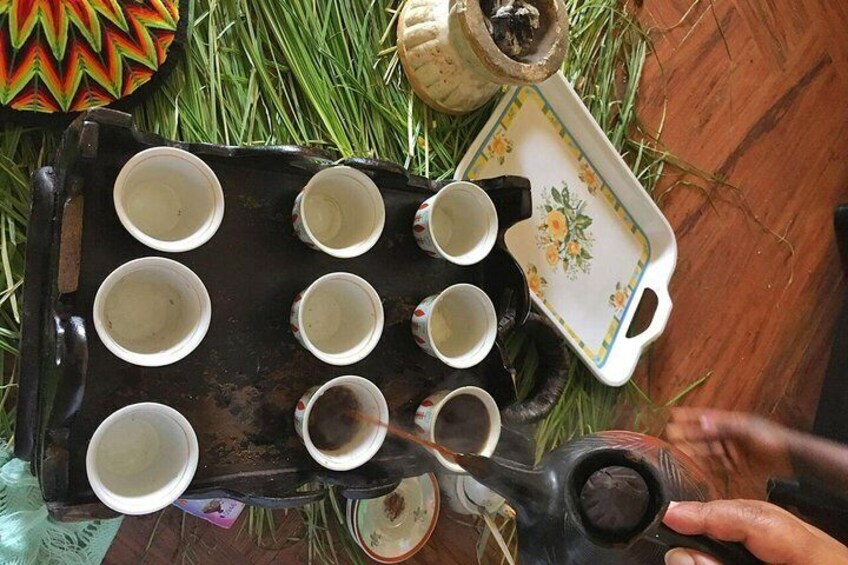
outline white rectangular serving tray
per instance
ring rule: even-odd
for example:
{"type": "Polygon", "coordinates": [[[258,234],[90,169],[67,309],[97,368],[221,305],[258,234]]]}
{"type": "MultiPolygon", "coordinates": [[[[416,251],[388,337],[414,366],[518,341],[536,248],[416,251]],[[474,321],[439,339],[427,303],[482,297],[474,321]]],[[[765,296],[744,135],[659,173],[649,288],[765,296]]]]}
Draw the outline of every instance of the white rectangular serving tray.
{"type": "Polygon", "coordinates": [[[600,381],[612,386],[621,386],[629,380],[644,349],[663,332],[673,307],[667,288],[675,268],[677,253],[675,236],[665,217],[633,174],[560,72],[541,84],[510,88],[457,168],[456,177],[473,180],[506,174],[526,176],[532,183],[533,217],[512,227],[505,235],[507,246],[526,274],[535,305],[554,321],[566,339],[600,381]],[[652,320],[643,332],[630,338],[626,334],[646,288],[655,291],[658,303],[652,320]]]}

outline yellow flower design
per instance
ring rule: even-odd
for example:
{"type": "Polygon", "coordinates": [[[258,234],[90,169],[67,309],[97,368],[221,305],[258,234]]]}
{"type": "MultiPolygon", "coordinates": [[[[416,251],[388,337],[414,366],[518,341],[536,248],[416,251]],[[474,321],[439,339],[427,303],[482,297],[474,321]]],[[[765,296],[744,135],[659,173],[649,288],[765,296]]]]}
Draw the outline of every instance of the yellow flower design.
{"type": "Polygon", "coordinates": [[[564,240],[568,235],[569,231],[567,221],[565,216],[560,210],[553,210],[547,214],[547,226],[550,233],[554,240],[560,242],[564,240]]]}
{"type": "MultiPolygon", "coordinates": [[[[586,202],[572,195],[564,181],[561,188],[549,187],[550,193],[542,197],[543,202],[538,206],[541,212],[536,228],[535,240],[552,272],[557,272],[561,268],[566,277],[573,280],[582,273],[588,273],[593,258],[592,249],[594,238],[591,231],[593,220],[586,212],[586,202]]],[[[543,292],[546,283],[543,277],[541,283],[543,292]]]]}
{"type": "Polygon", "coordinates": [[[545,252],[545,256],[546,260],[551,267],[555,266],[559,261],[559,252],[557,246],[552,244],[547,247],[545,252]]]}
{"type": "Polygon", "coordinates": [[[540,276],[536,266],[532,264],[530,264],[526,272],[527,281],[530,291],[540,297],[543,297],[545,289],[548,283],[544,277],[540,276]]]}
{"type": "Polygon", "coordinates": [[[501,132],[492,138],[487,147],[488,152],[491,154],[491,158],[496,159],[500,164],[504,163],[506,154],[511,153],[513,149],[511,141],[507,138],[503,132],[501,132]]]}
{"type": "Polygon", "coordinates": [[[617,315],[622,313],[630,297],[630,289],[621,283],[617,283],[614,291],[609,298],[609,304],[615,311],[617,315]]]}
{"type": "Polygon", "coordinates": [[[627,292],[624,290],[620,290],[614,293],[612,301],[614,308],[618,310],[623,309],[627,302],[628,296],[627,292]]]}
{"type": "Polygon", "coordinates": [[[588,163],[581,161],[579,167],[579,178],[587,185],[589,192],[593,194],[599,187],[600,182],[598,176],[588,163]]]}
{"type": "Polygon", "coordinates": [[[528,284],[531,291],[535,294],[539,295],[541,288],[541,277],[536,273],[531,273],[528,277],[528,284]]]}

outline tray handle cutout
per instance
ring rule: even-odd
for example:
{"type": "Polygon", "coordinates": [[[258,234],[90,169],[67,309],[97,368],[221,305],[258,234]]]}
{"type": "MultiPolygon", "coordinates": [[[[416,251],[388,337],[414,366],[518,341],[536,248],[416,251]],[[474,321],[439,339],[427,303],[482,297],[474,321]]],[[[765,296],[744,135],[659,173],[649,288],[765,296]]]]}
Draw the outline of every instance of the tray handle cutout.
{"type": "Polygon", "coordinates": [[[641,350],[659,337],[662,333],[670,316],[673,305],[667,288],[664,285],[655,287],[646,286],[640,298],[640,302],[644,297],[645,291],[650,290],[656,297],[656,307],[651,321],[643,331],[631,337],[627,337],[633,345],[637,347],[641,350]]]}
{"type": "MultiPolygon", "coordinates": [[[[673,305],[667,286],[667,281],[661,280],[646,279],[643,283],[641,291],[638,297],[639,301],[637,304],[641,304],[646,290],[650,289],[656,296],[656,306],[652,318],[643,331],[633,336],[626,335],[621,337],[613,352],[617,369],[612,376],[603,382],[611,386],[620,386],[626,383],[632,373],[635,366],[645,349],[662,334],[670,316],[673,305]]],[[[636,307],[628,322],[628,334],[630,326],[636,317],[636,307]]],[[[637,324],[636,329],[640,328],[637,324]]]]}
{"type": "Polygon", "coordinates": [[[44,388],[42,392],[46,405],[53,407],[48,417],[45,433],[50,439],[44,443],[49,447],[45,453],[40,476],[44,498],[51,501],[66,499],[68,488],[69,460],[68,443],[71,425],[82,405],[84,394],[88,354],[87,340],[84,320],[78,316],[54,318],[56,337],[56,357],[55,374],[43,384],[44,388]]]}
{"type": "Polygon", "coordinates": [[[49,428],[68,428],[81,408],[84,394],[88,354],[87,338],[84,319],[75,315],[70,317],[56,317],[57,355],[58,380],[55,387],[54,392],[60,402],[49,402],[53,408],[49,420],[49,428]]]}
{"type": "Polygon", "coordinates": [[[73,176],[68,179],[69,187],[69,196],[63,206],[59,251],[59,265],[57,277],[58,290],[60,294],[66,294],[74,292],[78,289],[82,247],[84,200],[81,187],[82,178],[73,176]]]}

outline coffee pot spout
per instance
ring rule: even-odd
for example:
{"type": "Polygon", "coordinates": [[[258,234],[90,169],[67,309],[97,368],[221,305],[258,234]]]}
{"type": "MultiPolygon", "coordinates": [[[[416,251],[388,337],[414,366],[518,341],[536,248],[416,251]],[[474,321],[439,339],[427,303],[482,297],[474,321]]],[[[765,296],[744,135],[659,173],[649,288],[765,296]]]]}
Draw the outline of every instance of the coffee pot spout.
{"type": "Polygon", "coordinates": [[[530,510],[529,506],[538,501],[548,500],[552,495],[545,475],[539,470],[521,465],[510,461],[502,460],[471,454],[459,454],[456,462],[465,469],[472,477],[485,486],[504,497],[513,508],[520,512],[523,509],[530,510]]]}

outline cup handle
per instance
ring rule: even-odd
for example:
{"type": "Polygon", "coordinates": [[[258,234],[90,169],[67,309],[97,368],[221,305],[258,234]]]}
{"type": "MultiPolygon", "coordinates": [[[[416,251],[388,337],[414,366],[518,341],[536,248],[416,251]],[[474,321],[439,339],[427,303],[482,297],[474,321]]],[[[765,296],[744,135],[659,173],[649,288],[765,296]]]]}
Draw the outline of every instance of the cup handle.
{"type": "Polygon", "coordinates": [[[738,565],[761,565],[763,562],[757,558],[741,544],[721,541],[704,536],[689,536],[678,533],[661,523],[653,536],[653,540],[670,548],[680,547],[695,550],[713,556],[723,563],[738,565]]]}
{"type": "Polygon", "coordinates": [[[530,398],[510,405],[502,410],[502,419],[511,424],[527,424],[539,421],[548,415],[556,405],[564,389],[571,372],[571,364],[566,343],[559,332],[547,317],[533,310],[523,326],[534,335],[539,353],[536,390],[530,398]]]}

